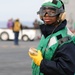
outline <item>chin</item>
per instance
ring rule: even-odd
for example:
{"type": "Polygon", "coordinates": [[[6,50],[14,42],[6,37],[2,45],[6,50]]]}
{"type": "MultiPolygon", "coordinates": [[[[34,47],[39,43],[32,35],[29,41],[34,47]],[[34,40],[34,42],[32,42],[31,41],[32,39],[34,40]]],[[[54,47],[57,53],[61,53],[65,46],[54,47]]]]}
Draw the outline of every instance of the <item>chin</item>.
{"type": "Polygon", "coordinates": [[[52,24],[52,21],[45,21],[45,24],[52,24]]]}
{"type": "Polygon", "coordinates": [[[45,22],[45,24],[53,24],[50,22],[45,22]]]}

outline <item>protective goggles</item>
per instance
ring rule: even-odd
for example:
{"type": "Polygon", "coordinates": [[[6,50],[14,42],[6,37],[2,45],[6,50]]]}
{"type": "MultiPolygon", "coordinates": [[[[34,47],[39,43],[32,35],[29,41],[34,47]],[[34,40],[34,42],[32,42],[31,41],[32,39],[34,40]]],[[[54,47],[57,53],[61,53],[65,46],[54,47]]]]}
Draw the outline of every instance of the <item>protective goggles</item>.
{"type": "Polygon", "coordinates": [[[54,17],[55,16],[56,16],[62,12],[63,12],[63,9],[61,7],[60,9],[52,7],[41,7],[39,11],[36,13],[39,14],[41,16],[45,16],[47,14],[50,16],[54,17]]]}

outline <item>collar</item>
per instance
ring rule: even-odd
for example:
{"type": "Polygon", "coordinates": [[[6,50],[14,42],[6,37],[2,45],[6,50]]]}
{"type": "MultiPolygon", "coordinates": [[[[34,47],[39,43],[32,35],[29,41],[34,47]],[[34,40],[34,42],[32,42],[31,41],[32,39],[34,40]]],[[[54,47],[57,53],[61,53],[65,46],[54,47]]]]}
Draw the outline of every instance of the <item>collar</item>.
{"type": "Polygon", "coordinates": [[[67,20],[65,20],[61,22],[57,27],[54,25],[46,25],[44,24],[40,25],[41,32],[45,37],[45,38],[49,35],[58,31],[64,28],[67,24],[67,20]]]}

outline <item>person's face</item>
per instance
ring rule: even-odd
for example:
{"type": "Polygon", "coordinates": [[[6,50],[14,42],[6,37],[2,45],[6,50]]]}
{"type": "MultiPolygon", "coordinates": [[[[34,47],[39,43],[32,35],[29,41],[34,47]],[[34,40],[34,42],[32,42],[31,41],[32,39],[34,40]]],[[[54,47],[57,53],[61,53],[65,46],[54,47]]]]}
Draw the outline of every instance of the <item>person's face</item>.
{"type": "Polygon", "coordinates": [[[43,19],[46,24],[51,24],[55,22],[56,22],[57,18],[56,13],[57,12],[53,9],[46,8],[48,9],[45,9],[41,12],[43,12],[43,19]]]}
{"type": "Polygon", "coordinates": [[[43,15],[43,19],[46,25],[47,24],[52,24],[56,22],[57,21],[57,17],[55,16],[56,17],[52,17],[47,14],[44,16],[43,15]]]}

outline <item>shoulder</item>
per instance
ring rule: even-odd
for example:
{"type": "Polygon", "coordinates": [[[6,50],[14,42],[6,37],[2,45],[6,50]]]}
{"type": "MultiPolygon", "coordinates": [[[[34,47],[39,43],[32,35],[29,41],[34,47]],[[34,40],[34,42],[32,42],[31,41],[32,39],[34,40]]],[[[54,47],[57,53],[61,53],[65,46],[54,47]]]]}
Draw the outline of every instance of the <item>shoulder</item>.
{"type": "Polygon", "coordinates": [[[62,45],[59,49],[59,53],[60,51],[63,52],[74,52],[75,54],[75,44],[72,42],[62,45]]]}

